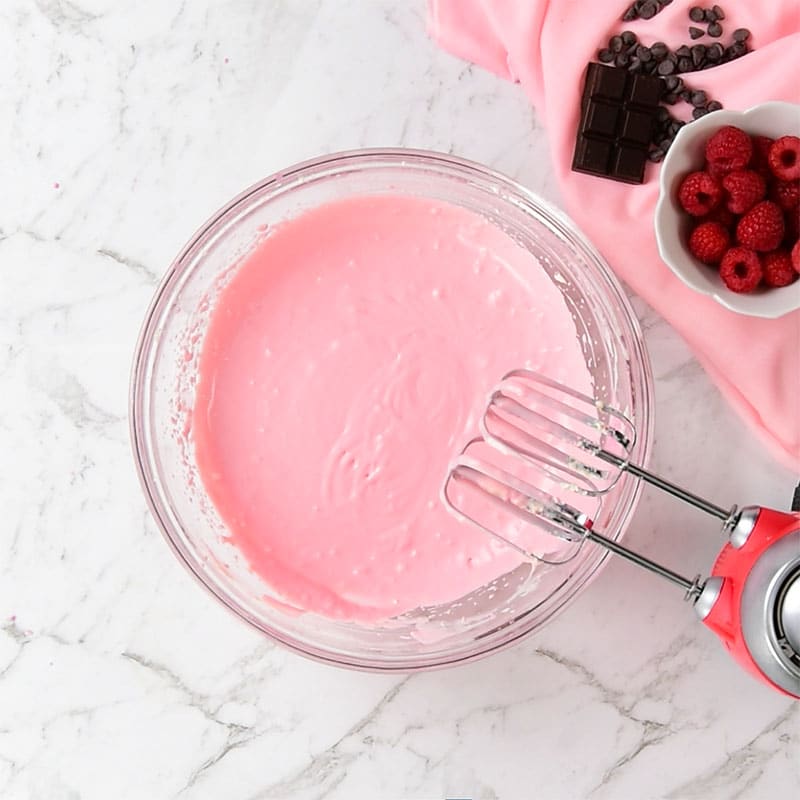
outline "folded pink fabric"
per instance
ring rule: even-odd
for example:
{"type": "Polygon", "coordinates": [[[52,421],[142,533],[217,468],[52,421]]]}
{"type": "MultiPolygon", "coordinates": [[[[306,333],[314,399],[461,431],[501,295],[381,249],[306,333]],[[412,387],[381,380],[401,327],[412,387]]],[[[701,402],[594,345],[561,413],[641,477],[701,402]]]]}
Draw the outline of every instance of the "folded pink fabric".
{"type": "MultiPolygon", "coordinates": [[[[625,1],[588,3],[577,0],[429,0],[429,32],[448,50],[522,84],[548,129],[554,163],[568,212],[599,249],[616,272],[682,334],[701,363],[739,413],[759,432],[780,460],[796,469],[800,463],[800,311],[772,321],[740,316],[685,287],[659,259],[651,220],[658,195],[657,166],[649,165],[644,185],[631,186],[570,171],[584,69],[611,35],[629,27],[647,44],[660,40],[673,47],[688,41],[688,0],[677,0],[651,20],[621,24],[625,1]]],[[[723,42],[736,27],[750,28],[752,53],[722,66],[682,76],[690,88],[702,88],[729,109],[744,109],[766,100],[800,101],[800,6],[797,0],[741,0],[721,4],[725,11],[723,42]]]]}

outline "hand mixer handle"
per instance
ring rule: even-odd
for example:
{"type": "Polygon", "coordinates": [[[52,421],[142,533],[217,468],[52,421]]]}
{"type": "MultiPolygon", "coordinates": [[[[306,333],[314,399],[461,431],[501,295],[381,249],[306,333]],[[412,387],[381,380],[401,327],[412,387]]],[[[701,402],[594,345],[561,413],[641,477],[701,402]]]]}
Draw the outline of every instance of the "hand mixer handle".
{"type": "Polygon", "coordinates": [[[749,507],[742,510],[729,542],[720,553],[695,607],[704,624],[716,633],[732,656],[746,669],[763,681],[789,696],[800,698],[800,513],[786,513],[764,508],[749,507]]]}

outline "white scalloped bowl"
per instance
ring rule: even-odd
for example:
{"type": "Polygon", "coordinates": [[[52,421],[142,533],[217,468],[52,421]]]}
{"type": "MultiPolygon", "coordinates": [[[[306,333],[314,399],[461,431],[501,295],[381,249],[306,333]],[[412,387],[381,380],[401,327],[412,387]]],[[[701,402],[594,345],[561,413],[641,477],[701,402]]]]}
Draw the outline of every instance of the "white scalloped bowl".
{"type": "Polygon", "coordinates": [[[762,135],[774,138],[792,133],[800,135],[800,105],[774,101],[760,104],[743,112],[724,110],[717,111],[687,125],[680,130],[662,165],[660,180],[660,195],[655,212],[655,233],[661,258],[678,278],[695,291],[709,296],[725,307],[737,313],[764,318],[776,318],[800,308],[800,281],[781,289],[769,288],[760,289],[750,294],[737,294],[726,287],[714,268],[703,264],[692,256],[686,244],[692,221],[680,207],[677,197],[681,180],[690,172],[703,168],[705,143],[716,130],[726,125],[734,125],[753,135],[762,135]]]}

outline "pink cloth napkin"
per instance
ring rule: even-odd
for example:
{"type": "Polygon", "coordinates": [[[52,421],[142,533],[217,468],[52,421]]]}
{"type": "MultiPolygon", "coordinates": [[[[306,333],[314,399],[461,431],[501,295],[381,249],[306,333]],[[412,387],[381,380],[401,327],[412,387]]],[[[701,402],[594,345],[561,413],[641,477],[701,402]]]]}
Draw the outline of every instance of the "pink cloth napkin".
{"type": "MultiPolygon", "coordinates": [[[[800,466],[800,311],[773,321],[738,315],[685,287],[659,259],[651,220],[658,196],[657,166],[649,165],[644,185],[631,186],[570,171],[584,70],[611,35],[629,27],[647,44],[660,40],[674,48],[689,41],[688,0],[673,2],[652,20],[620,23],[626,1],[588,3],[581,0],[429,0],[429,30],[443,47],[502,76],[520,82],[547,126],[556,170],[568,212],[599,249],[615,271],[682,334],[702,364],[738,412],[759,432],[778,458],[793,468],[800,466]]],[[[689,87],[702,88],[729,109],[744,109],[766,100],[800,101],[800,3],[796,0],[720,0],[726,15],[722,42],[727,44],[734,28],[750,28],[753,52],[729,64],[682,76],[689,87]]]]}

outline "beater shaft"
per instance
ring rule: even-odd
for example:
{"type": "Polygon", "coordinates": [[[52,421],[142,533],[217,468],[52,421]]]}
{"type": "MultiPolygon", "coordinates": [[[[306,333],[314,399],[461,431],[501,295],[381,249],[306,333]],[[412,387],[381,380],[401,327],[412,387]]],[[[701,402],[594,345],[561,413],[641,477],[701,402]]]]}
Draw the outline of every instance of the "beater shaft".
{"type": "Polygon", "coordinates": [[[595,454],[603,460],[628,472],[633,475],[662,490],[725,522],[731,517],[735,510],[727,510],[708,501],[671,482],[619,457],[614,455],[603,449],[598,449],[595,454]]]}
{"type": "Polygon", "coordinates": [[[588,528],[584,538],[595,543],[637,565],[649,571],[662,577],[685,590],[687,598],[694,598],[699,595],[702,590],[702,585],[697,577],[691,580],[647,558],[588,528]]]}

